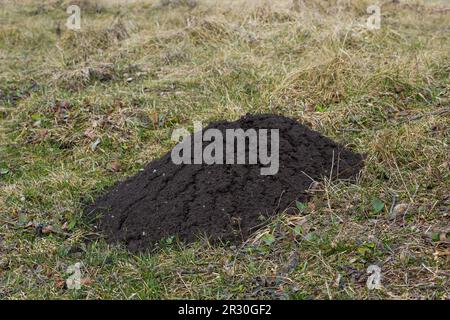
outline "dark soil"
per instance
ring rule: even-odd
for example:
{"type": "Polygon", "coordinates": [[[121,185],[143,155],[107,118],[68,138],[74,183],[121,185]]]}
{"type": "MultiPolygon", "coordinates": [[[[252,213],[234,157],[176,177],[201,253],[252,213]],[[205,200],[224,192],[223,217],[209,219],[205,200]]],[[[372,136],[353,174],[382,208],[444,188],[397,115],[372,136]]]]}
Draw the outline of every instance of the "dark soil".
{"type": "Polygon", "coordinates": [[[363,165],[363,157],[348,150],[329,139],[289,118],[273,115],[247,115],[234,122],[223,121],[210,124],[207,128],[216,128],[222,131],[228,128],[257,129],[280,129],[279,171],[276,175],[264,176],[260,174],[261,165],[215,165],[173,164],[170,152],[161,158],[149,163],[144,170],[117,185],[108,193],[97,200],[87,211],[90,215],[94,214],[100,217],[97,225],[105,234],[109,242],[123,242],[131,251],[150,249],[161,240],[174,236],[184,242],[193,242],[201,235],[207,236],[211,241],[220,240],[236,243],[246,239],[269,218],[290,207],[295,207],[295,200],[306,202],[309,195],[307,191],[312,183],[312,179],[320,181],[324,176],[329,177],[333,166],[333,178],[348,179],[355,177],[363,165]]]}

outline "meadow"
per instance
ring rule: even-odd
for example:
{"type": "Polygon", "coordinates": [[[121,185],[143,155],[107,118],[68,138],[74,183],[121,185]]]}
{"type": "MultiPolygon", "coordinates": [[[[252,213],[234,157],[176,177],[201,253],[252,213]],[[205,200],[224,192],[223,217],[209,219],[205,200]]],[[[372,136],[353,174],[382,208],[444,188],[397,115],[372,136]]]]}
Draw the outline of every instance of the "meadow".
{"type": "Polygon", "coordinates": [[[447,2],[346,0],[290,1],[199,0],[189,1],[0,0],[0,299],[162,299],[189,298],[204,299],[446,299],[450,298],[449,137],[450,7],[447,2]],[[170,138],[173,129],[190,125],[195,121],[235,120],[247,113],[273,113],[288,116],[366,156],[365,166],[356,183],[322,181],[298,215],[281,214],[240,246],[214,245],[203,239],[188,245],[167,239],[156,252],[131,253],[122,246],[105,242],[83,216],[85,206],[116,182],[141,170],[145,164],[169,151],[175,144],[170,138]],[[82,264],[81,290],[67,289],[68,266],[82,264]],[[67,28],[67,7],[74,3],[81,8],[80,31],[67,28]],[[366,284],[370,264],[381,267],[381,289],[369,290],[366,284]],[[368,7],[378,3],[381,13],[379,29],[367,28],[368,7]]]}

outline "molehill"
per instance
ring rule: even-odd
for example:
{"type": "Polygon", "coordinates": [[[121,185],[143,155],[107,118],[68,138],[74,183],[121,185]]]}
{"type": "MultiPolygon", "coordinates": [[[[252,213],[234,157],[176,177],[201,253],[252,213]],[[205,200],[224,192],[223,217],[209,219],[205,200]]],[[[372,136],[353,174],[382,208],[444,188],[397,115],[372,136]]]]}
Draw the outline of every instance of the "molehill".
{"type": "Polygon", "coordinates": [[[109,192],[99,198],[85,210],[87,215],[97,217],[96,227],[104,233],[108,241],[125,243],[128,248],[133,251],[152,249],[161,240],[175,237],[187,243],[197,240],[199,236],[206,236],[212,241],[238,243],[246,239],[271,217],[295,205],[296,200],[303,202],[307,201],[311,184],[331,175],[333,179],[353,179],[359,172],[363,164],[363,156],[349,150],[292,119],[276,115],[247,115],[234,122],[221,121],[212,123],[203,130],[214,128],[223,132],[227,129],[254,129],[258,132],[262,129],[279,129],[279,172],[274,175],[261,175],[261,164],[173,164],[170,152],[160,158],[149,163],[144,170],[112,187],[109,192]]]}

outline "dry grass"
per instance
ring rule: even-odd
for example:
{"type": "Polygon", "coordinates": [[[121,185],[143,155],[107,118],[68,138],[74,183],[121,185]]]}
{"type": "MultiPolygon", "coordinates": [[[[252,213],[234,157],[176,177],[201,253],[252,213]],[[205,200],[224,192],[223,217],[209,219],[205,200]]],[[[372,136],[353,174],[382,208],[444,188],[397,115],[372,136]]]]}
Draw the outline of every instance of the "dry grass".
{"type": "Polygon", "coordinates": [[[448,152],[450,44],[449,40],[450,10],[443,2],[385,2],[382,6],[382,29],[370,31],[365,26],[369,1],[299,1],[228,1],[198,0],[196,6],[175,1],[165,6],[153,1],[78,1],[82,9],[82,29],[78,32],[65,29],[65,2],[57,1],[1,1],[0,22],[0,298],[110,298],[133,299],[147,298],[398,299],[447,299],[449,295],[449,161],[448,152]],[[93,231],[81,217],[84,205],[116,181],[139,170],[144,164],[171,149],[170,133],[173,127],[191,125],[193,120],[235,119],[247,112],[273,112],[290,116],[368,156],[357,184],[323,181],[314,188],[312,200],[295,215],[280,215],[240,247],[214,246],[203,240],[189,246],[163,241],[161,250],[151,254],[132,255],[121,247],[108,245],[103,241],[88,242],[93,231]],[[66,266],[83,261],[84,285],[80,291],[64,289],[66,266]],[[370,291],[366,287],[366,268],[373,263],[382,268],[382,289],[370,291]],[[383,210],[374,210],[373,201],[384,202],[383,210]]]}

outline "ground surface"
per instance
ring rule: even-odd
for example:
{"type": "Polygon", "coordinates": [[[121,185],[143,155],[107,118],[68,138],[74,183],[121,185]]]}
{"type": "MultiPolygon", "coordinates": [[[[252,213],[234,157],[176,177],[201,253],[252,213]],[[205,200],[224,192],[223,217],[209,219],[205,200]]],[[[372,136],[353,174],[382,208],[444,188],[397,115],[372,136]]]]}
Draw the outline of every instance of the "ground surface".
{"type": "Polygon", "coordinates": [[[103,1],[75,1],[82,6],[81,32],[65,28],[67,1],[21,1],[21,5],[2,0],[0,12],[0,298],[239,298],[346,299],[355,298],[448,299],[449,277],[449,164],[448,160],[450,12],[444,3],[387,2],[381,6],[381,30],[366,29],[368,1],[320,1],[292,6],[291,1],[219,2],[201,0],[197,6],[177,5],[153,7],[151,3],[116,6],[103,1]],[[139,171],[149,160],[158,158],[174,147],[169,135],[176,126],[191,126],[193,121],[235,120],[247,112],[285,114],[368,157],[357,184],[324,182],[298,215],[281,215],[267,227],[259,231],[243,246],[228,248],[197,242],[183,247],[168,239],[156,254],[132,254],[124,248],[101,240],[89,242],[95,231],[81,219],[84,206],[116,182],[139,171]],[[66,267],[82,261],[82,286],[80,290],[65,289],[66,267]],[[366,268],[374,263],[381,267],[382,289],[368,291],[366,268]]]}

